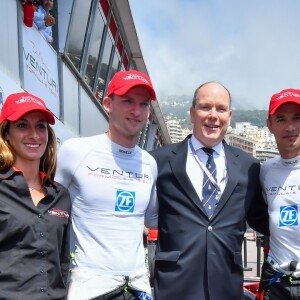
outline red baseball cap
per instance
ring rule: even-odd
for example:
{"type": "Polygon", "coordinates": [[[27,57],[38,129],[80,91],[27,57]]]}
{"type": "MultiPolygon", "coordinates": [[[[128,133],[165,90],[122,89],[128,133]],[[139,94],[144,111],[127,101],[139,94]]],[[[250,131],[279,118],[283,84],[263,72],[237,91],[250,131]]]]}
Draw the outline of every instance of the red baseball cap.
{"type": "Polygon", "coordinates": [[[300,105],[300,90],[298,89],[293,89],[289,88],[291,89],[285,89],[278,93],[273,95],[271,98],[269,108],[269,115],[274,115],[279,107],[287,103],[294,103],[300,105]]]}
{"type": "Polygon", "coordinates": [[[16,121],[26,114],[33,111],[38,111],[42,112],[45,116],[49,124],[55,124],[55,119],[53,115],[47,108],[43,100],[29,93],[25,92],[15,93],[8,96],[5,101],[1,110],[0,123],[1,123],[5,120],[16,121]]]}
{"type": "Polygon", "coordinates": [[[148,76],[136,70],[130,70],[128,71],[120,71],[115,73],[108,86],[108,91],[107,95],[110,96],[114,94],[121,96],[125,95],[126,94],[133,88],[139,86],[145,87],[149,92],[151,101],[156,99],[156,95],[150,79],[148,76]]]}

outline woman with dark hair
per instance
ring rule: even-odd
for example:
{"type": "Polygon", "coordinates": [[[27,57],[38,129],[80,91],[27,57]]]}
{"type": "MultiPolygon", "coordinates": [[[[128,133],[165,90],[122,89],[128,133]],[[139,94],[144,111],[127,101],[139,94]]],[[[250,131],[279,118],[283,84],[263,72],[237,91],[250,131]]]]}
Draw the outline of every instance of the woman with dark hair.
{"type": "Polygon", "coordinates": [[[67,190],[53,180],[56,168],[56,139],[54,131],[49,124],[53,125],[55,121],[53,114],[48,110],[43,100],[31,94],[24,92],[9,95],[3,105],[0,118],[0,257],[0,300],[39,300],[43,299],[56,300],[64,299],[66,294],[66,283],[69,266],[69,224],[71,204],[70,198],[67,190]]]}

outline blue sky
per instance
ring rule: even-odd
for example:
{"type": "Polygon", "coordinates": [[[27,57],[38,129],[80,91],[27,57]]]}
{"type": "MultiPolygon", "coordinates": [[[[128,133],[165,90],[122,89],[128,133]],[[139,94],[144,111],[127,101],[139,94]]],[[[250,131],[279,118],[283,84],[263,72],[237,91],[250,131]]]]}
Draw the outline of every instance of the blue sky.
{"type": "Polygon", "coordinates": [[[267,109],[271,95],[285,88],[300,88],[300,1],[296,0],[149,0],[129,0],[139,40],[148,71],[157,93],[158,99],[162,101],[173,95],[183,95],[192,96],[198,85],[210,80],[217,80],[224,84],[231,92],[233,99],[233,107],[248,109],[267,109]]]}

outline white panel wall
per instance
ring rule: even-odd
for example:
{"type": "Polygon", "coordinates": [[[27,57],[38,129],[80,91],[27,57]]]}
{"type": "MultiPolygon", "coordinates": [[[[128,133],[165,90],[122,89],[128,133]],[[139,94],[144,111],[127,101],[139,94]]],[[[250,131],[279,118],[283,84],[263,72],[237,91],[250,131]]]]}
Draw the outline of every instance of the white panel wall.
{"type": "Polygon", "coordinates": [[[108,122],[105,116],[97,105],[93,101],[83,88],[79,84],[79,83],[67,66],[63,63],[62,69],[63,71],[63,84],[62,91],[63,99],[62,120],[64,124],[70,128],[80,136],[90,136],[96,134],[102,133],[106,131],[108,127],[108,122]]]}
{"type": "Polygon", "coordinates": [[[62,66],[62,71],[63,85],[61,89],[63,105],[62,110],[63,114],[62,115],[62,121],[76,132],[79,134],[79,103],[78,86],[78,82],[68,67],[63,63],[62,66]]]}
{"type": "MultiPolygon", "coordinates": [[[[19,85],[19,68],[18,39],[18,22],[16,22],[17,18],[17,5],[20,5],[18,0],[7,0],[1,1],[0,16],[0,35],[1,39],[0,54],[0,63],[1,71],[19,85]]],[[[22,16],[20,16],[20,22],[22,22],[22,16]]],[[[22,51],[22,48],[19,49],[22,51]]]]}
{"type": "Polygon", "coordinates": [[[54,130],[57,138],[57,144],[58,148],[60,147],[63,142],[70,138],[77,137],[79,136],[77,132],[75,132],[65,124],[56,119],[55,125],[53,125],[54,130]]]}
{"type": "Polygon", "coordinates": [[[58,17],[57,19],[59,23],[57,25],[59,28],[59,33],[58,31],[59,37],[59,51],[62,52],[64,51],[66,39],[67,32],[70,19],[71,9],[72,11],[73,0],[64,0],[62,1],[57,1],[56,3],[57,7],[58,17]]]}
{"type": "Polygon", "coordinates": [[[83,88],[80,89],[81,103],[81,136],[89,136],[97,134],[104,133],[108,128],[108,122],[104,115],[99,109],[97,106],[90,98],[83,88]]]}

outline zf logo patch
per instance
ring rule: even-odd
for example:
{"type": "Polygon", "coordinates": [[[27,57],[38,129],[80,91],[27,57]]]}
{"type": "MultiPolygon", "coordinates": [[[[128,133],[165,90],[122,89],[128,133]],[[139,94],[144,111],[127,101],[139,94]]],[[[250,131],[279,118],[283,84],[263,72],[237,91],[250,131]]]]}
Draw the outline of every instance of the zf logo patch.
{"type": "Polygon", "coordinates": [[[118,190],[116,194],[116,202],[115,211],[122,212],[132,212],[134,211],[135,201],[135,192],[123,191],[118,190]]]}
{"type": "Polygon", "coordinates": [[[280,207],[280,215],[279,226],[297,226],[298,224],[298,209],[297,205],[292,205],[290,206],[284,206],[280,207]]]}

